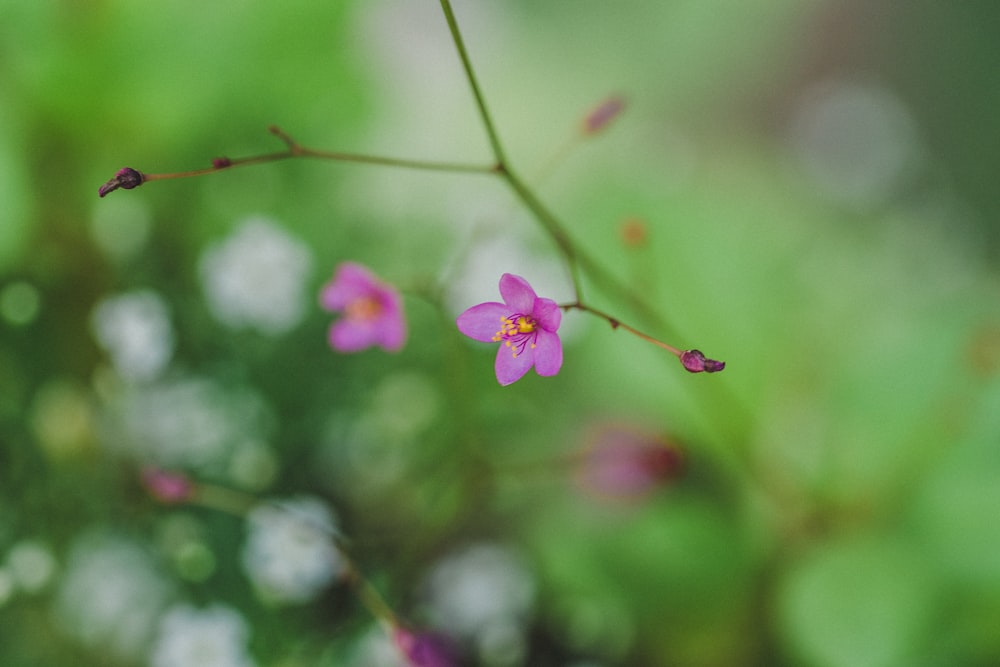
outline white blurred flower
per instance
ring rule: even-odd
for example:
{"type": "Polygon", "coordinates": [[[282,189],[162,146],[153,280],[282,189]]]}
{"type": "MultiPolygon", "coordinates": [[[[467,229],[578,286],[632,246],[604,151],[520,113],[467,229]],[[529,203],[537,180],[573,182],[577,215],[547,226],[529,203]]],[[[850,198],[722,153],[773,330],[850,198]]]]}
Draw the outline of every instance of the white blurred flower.
{"type": "Polygon", "coordinates": [[[165,467],[179,467],[231,472],[235,458],[246,446],[261,447],[260,437],[267,429],[271,416],[267,405],[258,394],[245,387],[224,387],[211,380],[202,378],[185,378],[142,388],[127,395],[122,406],[122,419],[126,441],[132,443],[137,453],[148,462],[165,467]]]}
{"type": "Polygon", "coordinates": [[[225,606],[216,605],[200,610],[187,604],[179,604],[169,608],[160,621],[158,638],[152,648],[149,663],[151,667],[252,667],[255,663],[247,648],[248,629],[246,621],[239,613],[225,606]]]}
{"type": "Polygon", "coordinates": [[[482,661],[488,664],[518,664],[526,649],[524,629],[532,611],[535,594],[535,584],[531,574],[521,559],[508,549],[492,544],[476,544],[444,559],[433,568],[426,582],[427,610],[434,626],[474,645],[482,661]]]}
{"type": "Polygon", "coordinates": [[[10,550],[7,556],[8,568],[13,575],[20,589],[28,593],[38,592],[50,582],[55,572],[57,564],[51,549],[41,543],[34,540],[23,540],[14,545],[10,550]]]}
{"type": "Polygon", "coordinates": [[[305,284],[311,269],[312,260],[308,248],[277,224],[265,218],[252,218],[242,223],[230,237],[206,249],[199,263],[200,276],[207,301],[214,315],[223,323],[232,328],[254,328],[264,334],[277,335],[288,331],[300,321],[305,311],[305,284]]]}
{"type": "Polygon", "coordinates": [[[135,381],[147,381],[156,378],[168,364],[174,351],[174,337],[167,306],[157,293],[150,290],[141,290],[102,299],[93,310],[91,321],[92,329],[99,345],[110,355],[113,366],[121,377],[135,381]]]}
{"type": "Polygon", "coordinates": [[[824,193],[839,202],[861,210],[884,204],[893,198],[914,174],[924,153],[916,122],[908,108],[888,88],[849,81],[831,81],[809,87],[799,102],[791,127],[791,147],[806,173],[824,193]]]}
{"type": "Polygon", "coordinates": [[[146,551],[134,543],[121,538],[99,535],[86,535],[78,540],[71,550],[64,575],[61,579],[55,602],[57,617],[66,632],[87,644],[126,658],[135,658],[150,639],[158,616],[172,592],[171,586],[153,565],[146,551]]]}
{"type": "Polygon", "coordinates": [[[262,504],[251,511],[247,518],[248,536],[242,555],[243,567],[256,588],[264,599],[278,603],[301,603],[311,601],[344,570],[347,564],[334,542],[337,531],[332,513],[322,501],[312,498],[297,498],[287,501],[262,504]]]}

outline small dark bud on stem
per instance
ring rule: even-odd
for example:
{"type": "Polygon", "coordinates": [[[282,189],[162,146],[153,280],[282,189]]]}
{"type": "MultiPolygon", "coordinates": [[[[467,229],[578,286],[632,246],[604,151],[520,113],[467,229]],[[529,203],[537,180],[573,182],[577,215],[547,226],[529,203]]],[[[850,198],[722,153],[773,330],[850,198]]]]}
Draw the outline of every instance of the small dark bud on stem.
{"type": "Polygon", "coordinates": [[[230,158],[226,157],[220,157],[212,159],[212,166],[217,169],[222,169],[231,166],[232,162],[230,158]]]}
{"type": "Polygon", "coordinates": [[[710,373],[722,371],[725,367],[725,362],[715,360],[706,358],[703,353],[698,350],[688,350],[681,353],[680,360],[685,369],[693,373],[703,372],[710,373]]]}
{"type": "Polygon", "coordinates": [[[119,170],[112,179],[99,188],[99,196],[103,198],[107,194],[117,189],[132,189],[139,186],[144,182],[145,178],[141,172],[131,168],[126,167],[119,170]]]}

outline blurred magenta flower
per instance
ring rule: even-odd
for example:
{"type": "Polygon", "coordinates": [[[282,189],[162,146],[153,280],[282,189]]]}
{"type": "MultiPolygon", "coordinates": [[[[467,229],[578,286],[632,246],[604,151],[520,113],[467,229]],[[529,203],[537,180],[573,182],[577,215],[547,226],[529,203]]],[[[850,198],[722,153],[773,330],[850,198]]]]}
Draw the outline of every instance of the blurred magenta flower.
{"type": "Polygon", "coordinates": [[[400,295],[395,288],[382,282],[364,266],[351,262],[344,262],[338,266],[333,279],[323,287],[320,296],[321,305],[326,309],[335,312],[342,312],[344,316],[332,324],[329,333],[329,344],[338,352],[353,353],[375,345],[391,352],[399,351],[404,345],[407,333],[400,295]]]}
{"type": "Polygon", "coordinates": [[[577,470],[577,481],[585,492],[607,500],[628,501],[639,501],[659,487],[675,479],[682,473],[684,464],[682,451],[677,445],[658,435],[647,433],[624,426],[608,425],[598,429],[580,458],[577,470]]]}
{"type": "Polygon", "coordinates": [[[457,318],[458,329],[467,336],[481,342],[502,342],[495,361],[496,378],[504,387],[522,378],[533,365],[540,376],[553,376],[559,372],[563,359],[561,343],[557,331],[563,314],[554,300],[538,297],[528,282],[519,276],[506,273],[500,278],[499,287],[504,303],[486,302],[469,308],[457,318]]]}
{"type": "Polygon", "coordinates": [[[448,637],[435,633],[422,633],[412,632],[402,627],[396,627],[393,632],[393,640],[399,650],[406,658],[411,667],[455,667],[459,664],[455,656],[455,651],[453,643],[448,637]]]}
{"type": "Polygon", "coordinates": [[[157,500],[166,504],[177,504],[187,502],[196,494],[196,486],[187,476],[153,467],[146,467],[141,472],[141,481],[151,496],[157,500]]]}

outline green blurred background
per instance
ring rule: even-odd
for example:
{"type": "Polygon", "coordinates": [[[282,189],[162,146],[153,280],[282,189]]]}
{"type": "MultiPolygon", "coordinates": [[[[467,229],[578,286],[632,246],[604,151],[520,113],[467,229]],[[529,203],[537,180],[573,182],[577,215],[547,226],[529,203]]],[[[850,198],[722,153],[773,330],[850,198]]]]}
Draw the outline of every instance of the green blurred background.
{"type": "MultiPolygon", "coordinates": [[[[571,301],[569,282],[555,247],[498,178],[299,160],[151,184],[98,199],[97,188],[123,166],[168,173],[283,148],[265,129],[275,123],[308,146],[349,152],[489,164],[489,148],[437,2],[426,0],[247,2],[0,1],[0,665],[181,665],[168,649],[171,608],[210,628],[208,608],[241,650],[202,653],[196,665],[402,665],[348,585],[316,583],[302,596],[263,595],[252,579],[246,520],[215,508],[157,504],[140,485],[138,470],[156,464],[253,498],[320,498],[333,513],[355,562],[402,618],[454,634],[467,664],[560,666],[647,665],[982,666],[1000,664],[1000,317],[997,311],[1000,192],[1000,5],[991,2],[903,3],[884,0],[595,2],[587,0],[458,0],[454,8],[511,163],[560,217],[574,240],[657,311],[639,312],[590,275],[584,281],[591,304],[682,348],[697,347],[729,364],[719,376],[689,375],[666,353],[579,311],[564,316],[565,365],[560,375],[497,386],[489,346],[469,343],[453,328],[454,315],[477,302],[495,300],[501,272],[522,274],[544,295],[571,301]],[[403,352],[338,356],[325,343],[331,315],[318,308],[316,293],[344,260],[359,261],[403,290],[411,337],[403,352]],[[580,452],[600,441],[610,425],[684,452],[685,470],[639,498],[610,500],[579,484],[580,452]],[[611,93],[627,99],[627,109],[606,133],[574,141],[580,118],[611,93]]],[[[279,544],[277,567],[293,565],[293,547],[279,544]]]]}

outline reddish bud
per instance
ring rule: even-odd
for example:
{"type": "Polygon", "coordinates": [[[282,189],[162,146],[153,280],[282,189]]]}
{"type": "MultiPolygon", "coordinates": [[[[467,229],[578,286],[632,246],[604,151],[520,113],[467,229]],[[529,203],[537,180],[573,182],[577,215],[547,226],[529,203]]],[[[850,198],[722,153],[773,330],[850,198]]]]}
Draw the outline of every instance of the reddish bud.
{"type": "Polygon", "coordinates": [[[454,667],[459,664],[457,660],[452,642],[445,636],[434,633],[417,633],[398,626],[393,633],[393,639],[397,647],[412,667],[454,667]]]}
{"type": "Polygon", "coordinates": [[[577,482],[584,491],[606,500],[635,501],[643,499],[656,489],[679,476],[683,472],[684,458],[681,449],[674,443],[656,434],[646,433],[623,426],[608,425],[598,430],[580,458],[576,476],[577,482]]]}
{"type": "Polygon", "coordinates": [[[583,120],[582,130],[584,134],[595,134],[606,128],[624,109],[624,101],[621,97],[615,96],[607,99],[589,113],[583,120]]]}
{"type": "Polygon", "coordinates": [[[690,372],[695,373],[703,372],[712,373],[722,371],[725,367],[725,362],[715,360],[706,358],[703,353],[698,350],[689,350],[682,352],[679,358],[684,368],[690,372]]]}
{"type": "Polygon", "coordinates": [[[119,170],[112,179],[99,188],[99,196],[103,198],[107,194],[117,189],[132,189],[139,186],[144,182],[145,178],[141,172],[131,168],[126,167],[119,170]]]}
{"type": "Polygon", "coordinates": [[[231,166],[232,162],[230,158],[226,157],[220,157],[212,159],[212,166],[217,169],[222,169],[231,166]]]}
{"type": "Polygon", "coordinates": [[[628,247],[640,247],[646,243],[648,236],[647,226],[641,219],[634,217],[630,217],[622,222],[620,228],[620,235],[624,244],[628,247]]]}
{"type": "Polygon", "coordinates": [[[156,468],[145,468],[141,474],[142,482],[151,496],[157,500],[166,504],[178,504],[190,500],[194,495],[196,489],[194,483],[183,475],[166,471],[156,468]]]}

